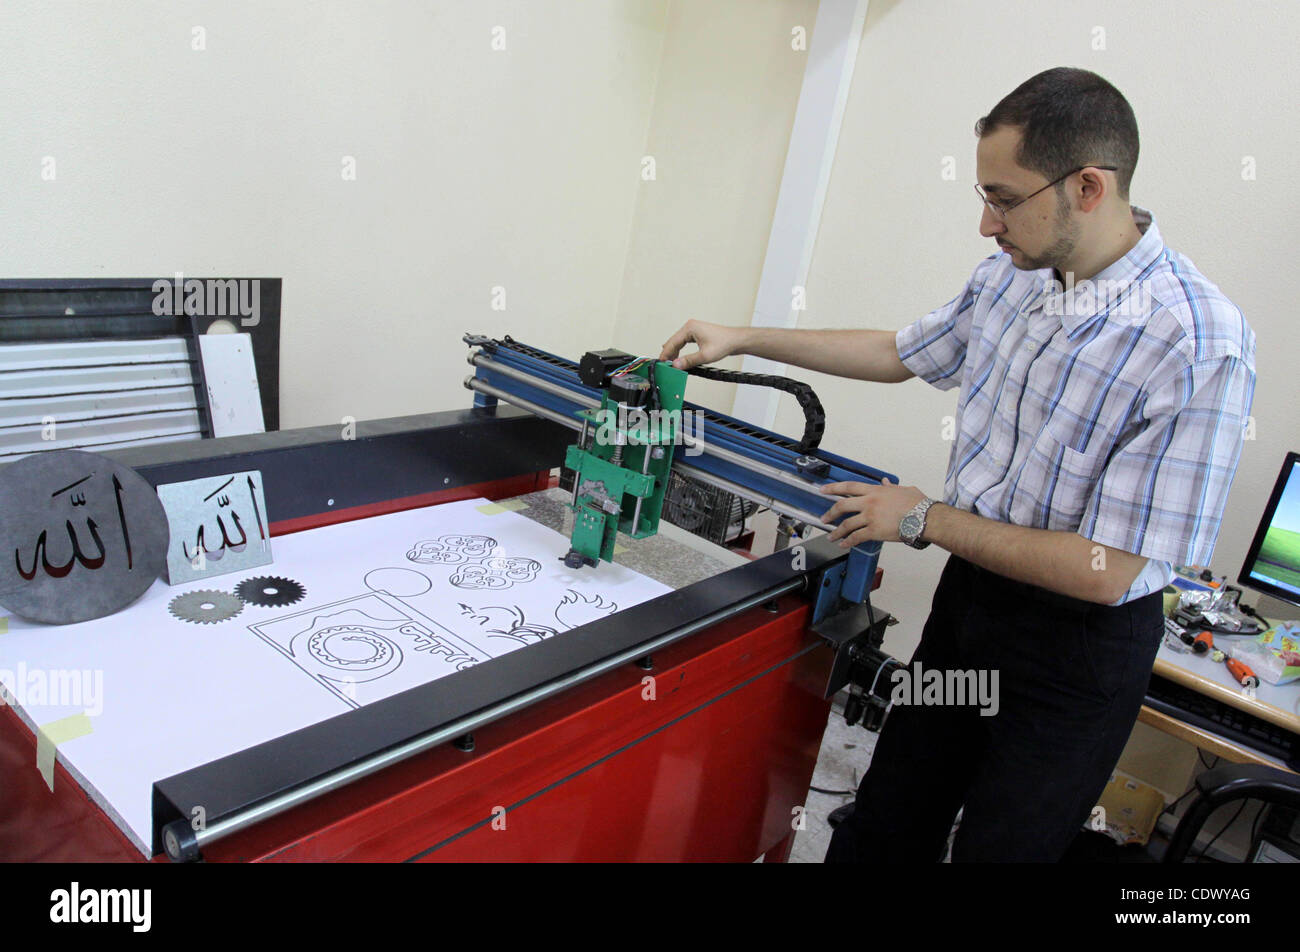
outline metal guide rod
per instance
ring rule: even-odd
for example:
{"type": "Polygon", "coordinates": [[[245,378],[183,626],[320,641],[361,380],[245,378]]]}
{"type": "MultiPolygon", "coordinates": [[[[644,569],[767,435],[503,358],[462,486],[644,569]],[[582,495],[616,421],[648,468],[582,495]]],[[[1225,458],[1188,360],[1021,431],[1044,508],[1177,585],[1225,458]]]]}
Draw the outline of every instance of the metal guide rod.
{"type": "MultiPolygon", "coordinates": [[[[470,716],[443,726],[239,812],[211,823],[192,835],[199,849],[236,832],[460,736],[583,682],[641,658],[697,632],[778,597],[806,587],[806,579],[801,575],[644,643],[627,649],[589,666],[536,687],[470,716]]],[[[189,820],[176,820],[188,829],[189,820]]],[[[175,840],[163,836],[169,846],[175,840]]]]}
{"type": "MultiPolygon", "coordinates": [[[[634,533],[638,530],[643,503],[643,497],[637,496],[635,503],[631,526],[634,533]]],[[[641,472],[645,476],[648,472],[648,467],[654,447],[647,445],[644,450],[641,472]]]]}
{"type": "MultiPolygon", "coordinates": [[[[705,453],[743,467],[753,472],[805,491],[816,492],[818,484],[802,479],[787,472],[741,454],[690,436],[682,431],[680,437],[684,446],[701,449],[705,453]]],[[[534,377],[526,373],[501,364],[479,353],[473,353],[467,362],[515,379],[562,398],[573,401],[590,409],[598,403],[585,395],[534,377]]],[[[465,380],[466,387],[504,400],[522,408],[533,409],[538,405],[516,399],[489,385],[470,377],[465,380]]],[[[836,500],[844,497],[827,493],[827,498],[836,500]]]]}
{"type": "Polygon", "coordinates": [[[584,425],[578,419],[543,406],[482,381],[472,375],[465,378],[464,384],[466,388],[492,396],[574,430],[580,431],[584,425]]]}
{"type": "MultiPolygon", "coordinates": [[[[674,462],[673,469],[679,472],[756,502],[782,514],[788,515],[810,525],[829,531],[834,527],[820,521],[819,516],[794,507],[723,477],[712,474],[681,462],[674,462]]],[[[547,419],[576,430],[581,426],[577,420],[484,382],[473,376],[465,378],[465,387],[492,396],[547,419]]],[[[752,462],[728,451],[718,450],[717,452],[737,457],[735,461],[741,465],[751,466],[752,462]]],[[[797,482],[798,487],[809,492],[817,491],[814,484],[797,482]]],[[[828,500],[844,498],[833,494],[825,494],[828,500]]]]}
{"type": "MultiPolygon", "coordinates": [[[[484,368],[518,380],[536,388],[579,404],[587,408],[593,408],[600,405],[600,400],[579,392],[539,378],[501,363],[486,356],[480,351],[471,351],[467,361],[472,365],[484,368]]],[[[467,379],[466,386],[470,386],[467,379]]]]}

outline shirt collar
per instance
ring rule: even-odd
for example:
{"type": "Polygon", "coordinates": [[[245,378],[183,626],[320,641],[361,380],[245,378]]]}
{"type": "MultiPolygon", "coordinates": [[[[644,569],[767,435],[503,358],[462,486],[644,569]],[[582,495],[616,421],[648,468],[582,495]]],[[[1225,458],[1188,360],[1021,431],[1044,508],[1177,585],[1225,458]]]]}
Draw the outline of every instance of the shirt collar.
{"type": "Polygon", "coordinates": [[[1130,206],[1135,224],[1142,235],[1132,249],[1090,279],[1060,290],[1052,272],[1045,272],[1044,303],[1045,311],[1060,316],[1063,327],[1070,336],[1098,315],[1105,313],[1138,291],[1137,281],[1164,252],[1164,243],[1154,218],[1150,212],[1137,206],[1130,206]]]}

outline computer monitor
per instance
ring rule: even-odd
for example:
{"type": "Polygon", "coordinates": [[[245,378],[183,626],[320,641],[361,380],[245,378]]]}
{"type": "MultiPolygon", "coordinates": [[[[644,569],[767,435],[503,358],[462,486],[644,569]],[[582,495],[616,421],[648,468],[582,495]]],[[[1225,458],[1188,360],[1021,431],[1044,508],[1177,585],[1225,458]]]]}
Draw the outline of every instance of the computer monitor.
{"type": "Polygon", "coordinates": [[[1300,453],[1290,451],[1286,458],[1238,578],[1239,583],[1296,606],[1300,606],[1300,453]]]}

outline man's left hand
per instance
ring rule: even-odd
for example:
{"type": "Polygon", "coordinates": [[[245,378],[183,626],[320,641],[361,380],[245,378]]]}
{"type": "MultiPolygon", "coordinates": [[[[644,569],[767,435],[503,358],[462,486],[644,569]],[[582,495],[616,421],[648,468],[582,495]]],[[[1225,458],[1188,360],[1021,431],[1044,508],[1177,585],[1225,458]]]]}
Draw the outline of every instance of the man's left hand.
{"type": "Polygon", "coordinates": [[[841,517],[845,518],[828,534],[831,541],[839,540],[841,547],[847,548],[868,541],[901,541],[898,532],[900,522],[909,510],[928,497],[915,486],[902,487],[885,479],[879,486],[858,482],[840,482],[823,485],[819,489],[824,493],[846,496],[838,501],[821,517],[821,521],[828,524],[841,517]]]}

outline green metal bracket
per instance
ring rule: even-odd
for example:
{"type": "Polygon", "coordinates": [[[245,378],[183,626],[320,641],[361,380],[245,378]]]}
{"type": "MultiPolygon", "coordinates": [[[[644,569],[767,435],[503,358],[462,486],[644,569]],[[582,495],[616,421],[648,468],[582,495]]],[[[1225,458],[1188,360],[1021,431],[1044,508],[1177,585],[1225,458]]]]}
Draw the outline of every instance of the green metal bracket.
{"type": "Polygon", "coordinates": [[[631,372],[652,381],[658,399],[643,409],[634,409],[620,417],[619,406],[605,390],[600,409],[578,411],[576,415],[584,421],[583,437],[566,451],[565,466],[575,473],[574,494],[571,506],[576,515],[571,540],[570,565],[595,564],[600,560],[611,561],[619,531],[635,539],[656,535],[674,452],[682,426],[681,414],[687,374],[666,362],[652,361],[631,372]]]}

